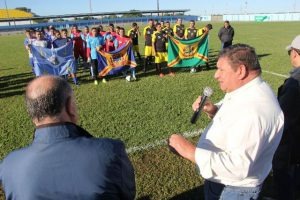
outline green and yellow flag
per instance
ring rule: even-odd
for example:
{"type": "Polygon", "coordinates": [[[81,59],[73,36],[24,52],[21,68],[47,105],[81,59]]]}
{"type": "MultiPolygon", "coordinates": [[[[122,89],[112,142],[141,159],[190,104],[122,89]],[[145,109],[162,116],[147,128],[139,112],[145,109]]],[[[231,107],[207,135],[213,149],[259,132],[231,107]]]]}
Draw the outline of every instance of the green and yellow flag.
{"type": "Polygon", "coordinates": [[[205,34],[200,37],[195,38],[190,40],[183,40],[175,38],[170,36],[168,40],[168,67],[193,67],[198,66],[202,64],[206,64],[208,61],[208,36],[209,35],[205,34]]]}

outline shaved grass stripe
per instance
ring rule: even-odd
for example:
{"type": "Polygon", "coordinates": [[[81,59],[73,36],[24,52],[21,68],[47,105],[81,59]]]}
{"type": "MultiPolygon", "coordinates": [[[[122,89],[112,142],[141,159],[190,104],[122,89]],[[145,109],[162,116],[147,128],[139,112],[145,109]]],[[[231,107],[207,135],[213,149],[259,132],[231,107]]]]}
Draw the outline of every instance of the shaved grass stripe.
{"type": "MultiPolygon", "coordinates": [[[[138,152],[155,148],[160,146],[167,145],[168,143],[168,139],[164,139],[162,140],[158,140],[151,143],[145,144],[147,145],[131,147],[125,150],[129,154],[138,152]]],[[[187,132],[182,133],[182,135],[186,138],[192,138],[201,135],[201,134],[204,130],[205,129],[200,129],[198,130],[187,132]]]]}

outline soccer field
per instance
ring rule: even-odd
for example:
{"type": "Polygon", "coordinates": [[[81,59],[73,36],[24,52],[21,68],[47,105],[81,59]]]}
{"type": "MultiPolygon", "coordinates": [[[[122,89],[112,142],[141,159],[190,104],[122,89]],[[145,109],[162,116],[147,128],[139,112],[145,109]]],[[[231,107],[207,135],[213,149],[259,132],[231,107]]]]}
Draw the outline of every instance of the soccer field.
{"type": "MultiPolygon", "coordinates": [[[[89,72],[79,70],[80,87],[72,85],[76,96],[80,117],[79,125],[97,137],[119,138],[125,142],[127,148],[136,173],[137,199],[203,199],[202,186],[202,180],[193,164],[169,152],[165,141],[172,132],[183,133],[190,138],[192,142],[197,142],[201,129],[205,128],[209,121],[204,114],[194,126],[189,122],[192,112],[191,106],[194,101],[202,92],[204,87],[209,86],[213,89],[214,93],[211,98],[214,102],[220,100],[224,95],[213,78],[216,59],[220,46],[217,34],[223,23],[213,23],[213,28],[210,33],[209,44],[209,56],[211,68],[192,74],[186,69],[177,70],[175,77],[166,76],[162,78],[158,77],[154,70],[154,66],[143,75],[138,65],[137,74],[138,81],[132,82],[126,82],[124,78],[114,77],[105,84],[94,85],[89,78],[89,72]]],[[[13,34],[5,36],[0,36],[0,98],[1,121],[0,126],[0,159],[4,158],[10,151],[30,144],[33,137],[34,127],[27,115],[24,103],[24,87],[34,77],[28,64],[28,56],[23,45],[24,35],[13,34]]],[[[300,22],[246,23],[238,23],[232,22],[235,32],[234,43],[245,43],[255,47],[263,70],[263,77],[272,87],[277,94],[277,88],[284,80],[291,68],[288,55],[285,48],[300,31],[300,22]]],[[[144,40],[140,37],[140,48],[142,55],[144,40]]],[[[206,24],[202,23],[197,25],[198,29],[206,24]]],[[[0,192],[0,199],[5,197],[0,192]]],[[[269,193],[268,188],[264,193],[269,193]]]]}

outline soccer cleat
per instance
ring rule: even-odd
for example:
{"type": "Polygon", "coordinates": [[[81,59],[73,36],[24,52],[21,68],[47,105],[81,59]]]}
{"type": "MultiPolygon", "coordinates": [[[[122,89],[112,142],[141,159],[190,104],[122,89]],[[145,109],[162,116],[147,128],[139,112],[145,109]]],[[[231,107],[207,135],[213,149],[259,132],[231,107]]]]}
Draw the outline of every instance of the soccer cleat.
{"type": "Polygon", "coordinates": [[[135,81],[136,81],[136,76],[132,76],[132,80],[135,81]]]}
{"type": "Polygon", "coordinates": [[[107,83],[106,79],[104,77],[102,80],[102,83],[107,83]]]}
{"type": "Polygon", "coordinates": [[[129,83],[131,80],[131,76],[126,76],[125,78],[129,83]]]}
{"type": "Polygon", "coordinates": [[[190,71],[190,73],[196,73],[196,69],[194,68],[193,67],[190,71]]]}
{"type": "Polygon", "coordinates": [[[94,80],[94,84],[97,85],[98,85],[98,80],[94,80]]]}

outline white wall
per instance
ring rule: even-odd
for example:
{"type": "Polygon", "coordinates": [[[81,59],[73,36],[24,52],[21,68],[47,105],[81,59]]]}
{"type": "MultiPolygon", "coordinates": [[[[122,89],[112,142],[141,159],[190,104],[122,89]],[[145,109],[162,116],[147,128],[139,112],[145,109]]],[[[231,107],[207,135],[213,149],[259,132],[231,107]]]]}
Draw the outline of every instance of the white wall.
{"type": "Polygon", "coordinates": [[[223,15],[223,21],[227,20],[232,21],[261,21],[259,20],[266,21],[300,21],[300,13],[276,13],[272,14],[266,13],[260,13],[258,14],[247,14],[239,15],[235,14],[231,15],[223,15]]]}

